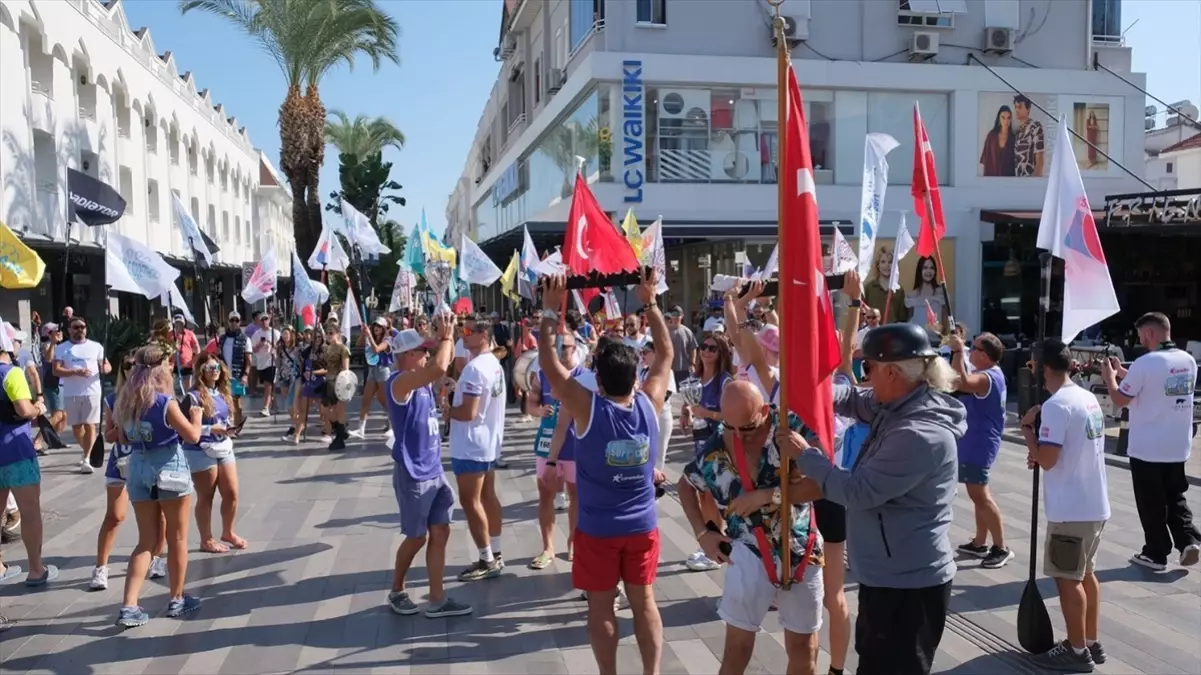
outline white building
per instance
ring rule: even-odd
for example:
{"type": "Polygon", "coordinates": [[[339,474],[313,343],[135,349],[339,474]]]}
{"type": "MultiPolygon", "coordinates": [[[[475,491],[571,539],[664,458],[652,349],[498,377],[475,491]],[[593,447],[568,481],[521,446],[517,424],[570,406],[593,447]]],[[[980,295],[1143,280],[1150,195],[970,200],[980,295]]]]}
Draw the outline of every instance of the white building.
{"type": "MultiPolygon", "coordinates": [[[[789,19],[791,53],[805,97],[823,226],[828,239],[836,225],[849,237],[858,234],[865,133],[886,132],[902,144],[890,154],[890,181],[880,242],[890,244],[903,211],[914,234],[917,226],[909,190],[913,153],[913,104],[918,101],[935,151],[948,232],[942,253],[958,317],[973,329],[1032,334],[1038,273],[1034,241],[1059,114],[1101,150],[1073,144],[1093,204],[1101,205],[1105,195],[1141,188],[1118,164],[1143,172],[1143,94],[1109,74],[1092,68],[1093,56],[1142,87],[1144,75],[1130,73],[1130,52],[1115,35],[1119,0],[785,0],[781,11],[789,19]],[[1044,153],[1036,154],[1032,124],[1016,139],[1026,109],[1041,128],[1044,153]],[[1031,104],[1017,98],[1010,85],[1029,96],[1031,104]],[[1010,131],[1003,147],[998,139],[1004,126],[1010,131]],[[995,75],[968,56],[990,65],[995,75]]],[[[617,220],[631,207],[644,226],[662,215],[669,248],[671,300],[695,310],[705,293],[704,256],[712,260],[711,272],[734,273],[734,252],[745,249],[752,261],[761,265],[774,243],[776,228],[776,73],[769,7],[766,2],[687,2],[683,0],[507,0],[496,55],[503,65],[480,120],[465,172],[451,200],[472,205],[449,225],[473,234],[502,266],[526,223],[541,247],[561,243],[576,155],[588,159],[585,172],[599,201],[617,220]]],[[[902,265],[904,285],[911,285],[916,259],[902,265]]]]}
{"type": "MultiPolygon", "coordinates": [[[[30,292],[5,292],[0,300],[0,313],[27,321],[30,309],[50,317],[66,303],[83,315],[103,314],[103,232],[73,225],[65,299],[63,295],[63,255],[67,232],[67,168],[78,169],[116,188],[128,203],[124,217],[107,228],[148,244],[182,269],[184,293],[199,321],[207,303],[215,315],[238,307],[243,264],[257,262],[269,245],[286,261],[293,246],[290,198],[269,161],[253,146],[244,127],[186,72],[181,73],[170,51],[158,51],[148,28],[130,29],[120,0],[102,4],[94,0],[0,0],[0,134],[1,219],[41,254],[48,264],[43,286],[30,292]],[[197,277],[173,212],[171,192],[178,194],[198,224],[220,247],[215,267],[197,277]]],[[[146,318],[147,303],[121,295],[121,313],[146,318]]]]}
{"type": "MultiPolygon", "coordinates": [[[[1191,121],[1198,119],[1198,108],[1189,101],[1181,101],[1173,106],[1181,115],[1167,111],[1166,124],[1161,127],[1149,128],[1145,135],[1146,159],[1145,178],[1160,190],[1201,189],[1201,125],[1191,121]]],[[[1147,126],[1154,124],[1157,109],[1153,106],[1147,106],[1147,126]]]]}

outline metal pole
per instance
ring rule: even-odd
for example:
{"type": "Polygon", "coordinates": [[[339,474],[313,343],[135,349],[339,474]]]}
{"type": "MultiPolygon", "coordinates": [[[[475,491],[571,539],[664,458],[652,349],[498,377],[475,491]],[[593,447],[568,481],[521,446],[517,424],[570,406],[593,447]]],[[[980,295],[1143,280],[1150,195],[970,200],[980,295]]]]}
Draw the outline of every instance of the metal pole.
{"type": "MultiPolygon", "coordinates": [[[[69,252],[70,248],[71,222],[69,215],[66,224],[65,245],[63,257],[63,266],[61,286],[62,290],[62,305],[59,309],[61,316],[63,309],[70,305],[68,297],[68,280],[70,265],[69,252]]],[[[106,317],[109,310],[106,309],[106,317]]],[[[107,306],[107,297],[106,299],[106,308],[107,306]]]]}

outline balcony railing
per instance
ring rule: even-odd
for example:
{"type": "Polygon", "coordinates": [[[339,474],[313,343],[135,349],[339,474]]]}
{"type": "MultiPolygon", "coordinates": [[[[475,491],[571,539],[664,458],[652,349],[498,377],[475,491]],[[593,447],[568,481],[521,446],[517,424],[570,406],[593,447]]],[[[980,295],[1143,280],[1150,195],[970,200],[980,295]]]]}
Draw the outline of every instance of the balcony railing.
{"type": "Polygon", "coordinates": [[[80,119],[96,121],[97,117],[96,113],[96,109],[94,105],[90,107],[82,105],[78,107],[78,112],[80,119]]]}
{"type": "Polygon", "coordinates": [[[48,98],[53,98],[52,84],[41,80],[35,77],[31,82],[31,89],[34,94],[39,94],[48,98]]]}
{"type": "Polygon", "coordinates": [[[605,25],[605,19],[598,19],[593,24],[589,31],[575,46],[570,52],[568,56],[568,60],[575,56],[584,45],[587,44],[592,37],[604,31],[605,25]]]}
{"type": "Polygon", "coordinates": [[[1124,36],[1120,35],[1098,35],[1094,34],[1092,38],[1093,44],[1098,45],[1116,47],[1124,46],[1124,36]]]}
{"type": "Polygon", "coordinates": [[[513,119],[509,126],[508,131],[510,138],[514,136],[517,129],[518,129],[527,121],[526,113],[522,112],[513,119]]]}

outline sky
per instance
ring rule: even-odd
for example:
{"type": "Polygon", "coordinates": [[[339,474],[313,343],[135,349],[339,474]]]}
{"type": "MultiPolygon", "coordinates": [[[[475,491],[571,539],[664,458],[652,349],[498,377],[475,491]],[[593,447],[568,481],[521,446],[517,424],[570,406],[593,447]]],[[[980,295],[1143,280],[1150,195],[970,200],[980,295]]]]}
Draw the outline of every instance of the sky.
{"type": "MultiPolygon", "coordinates": [[[[400,65],[386,64],[376,73],[363,61],[352,71],[343,66],[323,79],[321,93],[327,109],[341,109],[353,118],[357,114],[389,117],[407,135],[404,151],[387,150],[384,158],[394,163],[393,179],[402,184],[407,207],[393,207],[389,215],[409,229],[418,221],[423,206],[435,232],[444,230],[447,199],[461,174],[486,100],[500,68],[491,55],[497,42],[502,0],[379,0],[401,26],[400,65]]],[[[279,166],[278,108],[285,94],[283,77],[272,59],[226,22],[196,11],[181,17],[175,0],[126,0],[126,12],[132,27],[149,26],[158,51],[172,50],[180,72],[191,70],[200,89],[209,87],[214,103],[224,103],[227,111],[247,128],[252,141],[279,166]]],[[[1201,106],[1201,0],[1124,0],[1122,20],[1127,45],[1133,48],[1133,70],[1147,74],[1147,90],[1170,104],[1186,98],[1201,106]]],[[[330,147],[320,178],[323,199],[337,187],[337,152],[330,147]]],[[[1164,105],[1156,104],[1160,111],[1159,123],[1164,123],[1164,105]]]]}

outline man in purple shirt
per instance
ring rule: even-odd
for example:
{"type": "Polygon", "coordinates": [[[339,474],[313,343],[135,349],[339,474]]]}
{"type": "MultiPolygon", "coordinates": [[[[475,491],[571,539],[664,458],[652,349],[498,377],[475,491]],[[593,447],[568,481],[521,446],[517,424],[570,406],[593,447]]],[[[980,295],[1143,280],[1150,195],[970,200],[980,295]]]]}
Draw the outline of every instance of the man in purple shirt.
{"type": "Polygon", "coordinates": [[[656,353],[655,361],[640,391],[635,389],[640,357],[632,348],[615,341],[599,346],[592,358],[599,390],[595,395],[573,377],[554,352],[555,335],[563,328],[556,310],[562,306],[566,295],[566,278],[559,276],[544,278],[544,304],[539,337],[539,365],[559,398],[561,408],[573,417],[579,519],[574,538],[573,585],[587,593],[590,641],[601,675],[617,674],[618,628],[613,605],[622,582],[631,606],[644,672],[658,672],[663,640],[661,618],[652,592],[660,553],[654,485],[663,478],[655,468],[659,413],[663,407],[673,353],[666,323],[655,302],[655,275],[652,271],[637,287],[637,298],[645,305],[656,353]]]}

